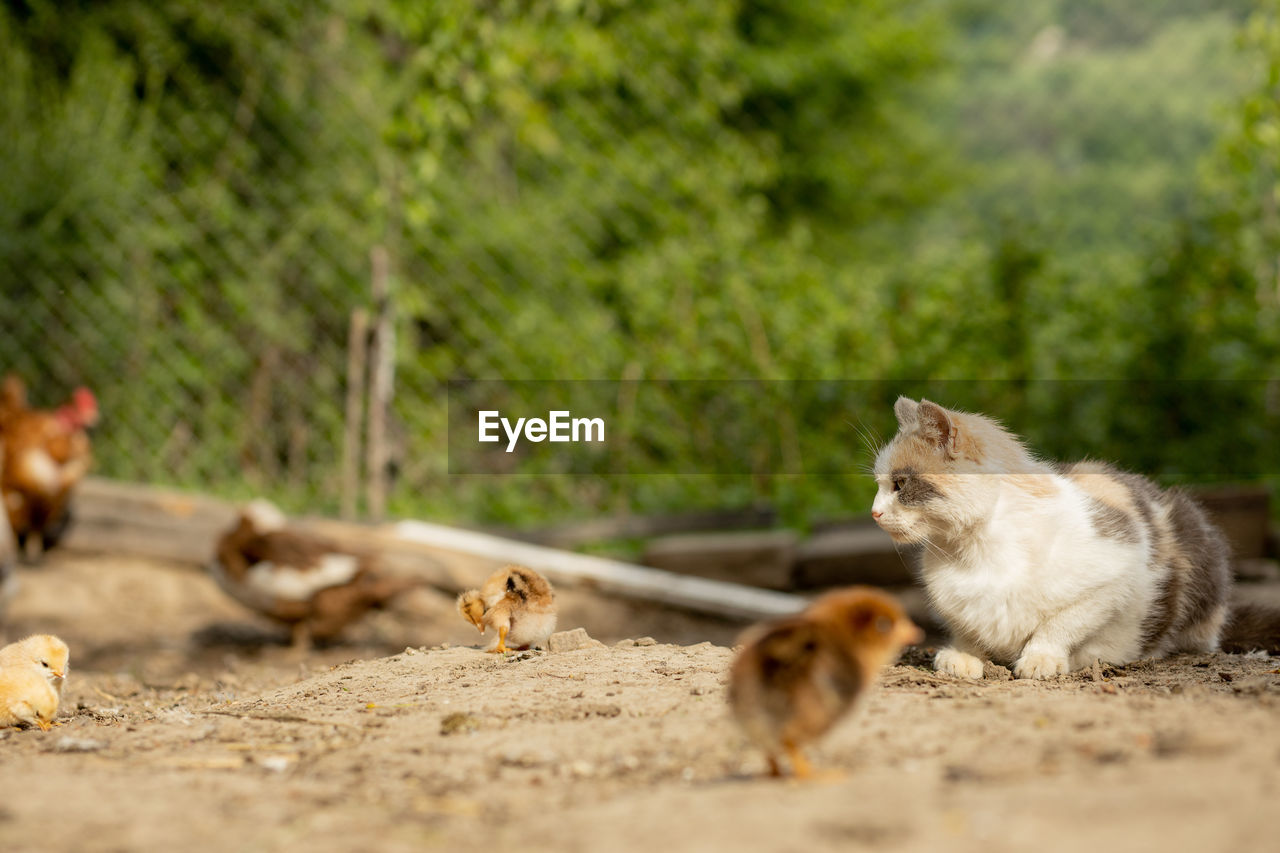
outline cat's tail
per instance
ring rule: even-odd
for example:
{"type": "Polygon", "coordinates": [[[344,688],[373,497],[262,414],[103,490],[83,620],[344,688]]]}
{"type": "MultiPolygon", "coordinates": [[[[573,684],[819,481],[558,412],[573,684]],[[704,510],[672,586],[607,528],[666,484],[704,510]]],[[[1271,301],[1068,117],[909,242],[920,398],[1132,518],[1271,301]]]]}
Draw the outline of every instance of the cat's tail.
{"type": "Polygon", "coordinates": [[[1256,650],[1263,650],[1271,654],[1280,654],[1280,607],[1257,603],[1242,603],[1232,607],[1221,634],[1220,647],[1223,651],[1231,653],[1244,653],[1256,650]]]}

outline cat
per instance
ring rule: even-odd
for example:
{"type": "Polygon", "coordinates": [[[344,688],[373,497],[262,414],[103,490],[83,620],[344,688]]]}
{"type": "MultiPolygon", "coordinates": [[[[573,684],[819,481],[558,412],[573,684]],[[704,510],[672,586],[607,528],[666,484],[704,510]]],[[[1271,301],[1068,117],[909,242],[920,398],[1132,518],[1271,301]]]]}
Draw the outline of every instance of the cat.
{"type": "Polygon", "coordinates": [[[876,455],[873,518],[896,542],[922,545],[922,576],[930,602],[952,632],[951,644],[936,653],[934,669],[957,677],[982,678],[986,659],[1011,667],[1016,678],[1045,679],[1089,666],[1096,659],[1113,665],[1178,652],[1211,652],[1247,641],[1271,649],[1280,637],[1280,612],[1229,612],[1229,545],[1197,504],[1182,491],[1161,489],[1145,478],[1094,460],[1056,466],[1033,456],[1017,438],[992,419],[902,397],[894,405],[900,431],[876,455]],[[1233,637],[1234,623],[1250,636],[1233,637]]]}

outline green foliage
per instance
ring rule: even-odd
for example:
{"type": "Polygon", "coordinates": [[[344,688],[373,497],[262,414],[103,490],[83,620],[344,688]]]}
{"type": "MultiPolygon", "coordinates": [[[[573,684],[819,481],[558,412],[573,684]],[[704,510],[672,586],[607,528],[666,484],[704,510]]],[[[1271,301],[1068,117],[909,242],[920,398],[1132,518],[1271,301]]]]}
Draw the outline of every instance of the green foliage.
{"type": "Polygon", "coordinates": [[[55,19],[51,4],[35,4],[0,13],[0,55],[9,67],[4,76],[5,151],[0,256],[7,316],[21,316],[4,354],[8,366],[43,381],[34,396],[50,405],[69,384],[85,382],[98,389],[107,417],[97,451],[107,475],[232,489],[272,488],[312,499],[333,487],[332,437],[340,435],[342,410],[310,404],[317,398],[339,399],[348,312],[363,288],[368,248],[379,234],[372,226],[381,107],[359,91],[360,79],[346,52],[361,45],[323,6],[305,14],[270,2],[230,10],[201,2],[152,4],[122,1],[95,4],[55,19]]]}
{"type": "Polygon", "coordinates": [[[1016,5],[998,0],[703,0],[658,5],[616,0],[367,0],[346,4],[105,1],[96,4],[10,3],[0,7],[0,305],[13,322],[0,361],[40,381],[34,395],[47,404],[81,381],[97,388],[107,416],[97,448],[102,473],[239,494],[267,492],[295,507],[331,511],[337,506],[351,312],[369,306],[370,250],[388,251],[397,328],[393,512],[518,523],[601,512],[774,501],[794,524],[863,507],[868,493],[862,432],[888,433],[892,398],[918,380],[1000,380],[983,386],[932,386],[950,402],[992,411],[1051,453],[1113,455],[1152,472],[1178,474],[1178,455],[1239,473],[1242,445],[1266,471],[1267,418],[1243,426],[1212,415],[1256,403],[1245,385],[1052,384],[1057,379],[1263,379],[1280,367],[1279,277],[1280,45],[1274,9],[1243,0],[1031,0],[1016,5]],[[450,476],[446,382],[491,379],[748,379],[879,379],[875,385],[761,383],[752,393],[762,425],[709,384],[619,401],[630,470],[661,470],[670,476],[564,475],[565,460],[519,457],[515,476],[450,476]],[[677,476],[723,454],[758,462],[754,476],[677,476]],[[683,431],[691,413],[707,416],[705,435],[683,431]]]}

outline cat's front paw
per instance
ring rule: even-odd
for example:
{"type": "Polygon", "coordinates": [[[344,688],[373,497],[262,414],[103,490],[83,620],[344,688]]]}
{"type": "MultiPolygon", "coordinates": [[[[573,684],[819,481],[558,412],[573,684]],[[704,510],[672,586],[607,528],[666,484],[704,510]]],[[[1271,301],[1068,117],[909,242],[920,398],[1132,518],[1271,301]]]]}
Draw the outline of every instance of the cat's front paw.
{"type": "Polygon", "coordinates": [[[1013,671],[1016,678],[1046,679],[1069,673],[1069,663],[1067,657],[1048,653],[1025,653],[1014,663],[1013,671]]]}
{"type": "Polygon", "coordinates": [[[984,672],[983,661],[977,657],[947,646],[936,653],[934,661],[935,670],[942,673],[958,677],[982,680],[984,672]]]}

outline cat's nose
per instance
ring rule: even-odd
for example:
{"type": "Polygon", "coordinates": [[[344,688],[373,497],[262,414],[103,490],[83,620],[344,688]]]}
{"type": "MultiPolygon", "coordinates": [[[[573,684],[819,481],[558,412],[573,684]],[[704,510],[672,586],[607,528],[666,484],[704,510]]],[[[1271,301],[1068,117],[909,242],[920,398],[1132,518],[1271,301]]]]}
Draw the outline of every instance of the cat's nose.
{"type": "Polygon", "coordinates": [[[879,520],[883,514],[882,512],[877,510],[873,510],[871,514],[874,521],[875,520],[879,520]]]}

